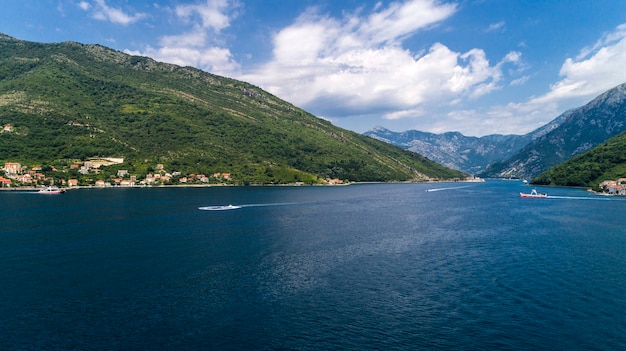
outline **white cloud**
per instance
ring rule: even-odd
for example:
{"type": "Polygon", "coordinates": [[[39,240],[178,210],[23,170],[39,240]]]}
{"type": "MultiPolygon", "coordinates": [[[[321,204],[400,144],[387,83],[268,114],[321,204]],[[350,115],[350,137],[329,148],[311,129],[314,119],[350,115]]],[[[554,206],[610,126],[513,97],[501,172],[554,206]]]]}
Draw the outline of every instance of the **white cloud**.
{"type": "Polygon", "coordinates": [[[426,0],[413,0],[400,3],[392,3],[387,7],[379,6],[370,14],[356,13],[347,15],[341,19],[320,15],[313,11],[307,11],[291,25],[277,32],[274,38],[273,57],[271,61],[238,78],[260,85],[278,96],[318,114],[334,118],[376,113],[388,119],[415,117],[419,112],[440,104],[457,103],[463,99],[477,98],[500,88],[504,65],[509,64],[517,65],[521,63],[521,53],[512,52],[495,65],[491,65],[482,49],[473,49],[464,53],[454,52],[441,43],[434,43],[427,52],[416,54],[402,47],[403,40],[421,30],[427,30],[454,14],[456,9],[454,5],[426,0]]]}
{"type": "Polygon", "coordinates": [[[547,94],[533,99],[531,103],[555,102],[574,99],[578,100],[592,98],[609,89],[626,81],[626,71],[623,67],[626,63],[626,24],[622,24],[612,32],[605,35],[591,47],[583,48],[577,58],[567,58],[563,64],[560,71],[561,79],[550,86],[550,90],[547,94]]]}
{"type": "MultiPolygon", "coordinates": [[[[536,97],[531,97],[527,101],[502,105],[495,105],[485,109],[458,110],[450,112],[439,120],[424,121],[430,131],[449,131],[451,125],[469,135],[482,135],[486,133],[519,134],[528,132],[544,125],[571,108],[580,107],[605,91],[626,82],[626,72],[623,68],[626,61],[626,23],[619,26],[612,32],[605,35],[593,45],[582,49],[580,53],[574,58],[567,58],[560,69],[560,79],[552,85],[546,94],[536,97]]],[[[528,79],[528,75],[519,79],[511,81],[511,85],[523,84],[528,79]]],[[[510,59],[516,59],[513,55],[510,59]]]]}
{"type": "Polygon", "coordinates": [[[82,1],[78,3],[78,5],[81,9],[86,11],[90,9],[91,7],[91,6],[88,2],[84,1],[82,1]]]}
{"type": "Polygon", "coordinates": [[[178,5],[174,11],[176,18],[191,28],[185,33],[164,36],[159,39],[158,48],[148,46],[142,51],[126,51],[131,54],[149,56],[157,60],[184,66],[193,66],[212,73],[229,76],[236,74],[240,68],[229,49],[221,46],[220,32],[230,26],[231,20],[237,16],[236,10],[239,6],[237,2],[224,0],[207,0],[201,3],[178,5]]]}
{"type": "Polygon", "coordinates": [[[107,21],[118,24],[127,25],[138,21],[146,17],[145,13],[128,14],[119,8],[108,7],[105,0],[95,0],[93,7],[88,1],[82,1],[77,4],[83,10],[87,11],[93,8],[92,17],[98,20],[107,21]]]}
{"type": "Polygon", "coordinates": [[[486,32],[494,32],[498,31],[503,32],[505,29],[505,24],[507,24],[503,21],[499,21],[501,22],[494,23],[488,26],[488,27],[486,30],[486,32]]]}
{"type": "Polygon", "coordinates": [[[207,0],[203,3],[195,4],[180,5],[176,7],[176,13],[178,17],[187,21],[191,21],[195,16],[199,16],[201,21],[201,27],[207,29],[212,29],[216,32],[218,32],[230,25],[231,16],[225,13],[234,6],[226,0],[207,0]]]}

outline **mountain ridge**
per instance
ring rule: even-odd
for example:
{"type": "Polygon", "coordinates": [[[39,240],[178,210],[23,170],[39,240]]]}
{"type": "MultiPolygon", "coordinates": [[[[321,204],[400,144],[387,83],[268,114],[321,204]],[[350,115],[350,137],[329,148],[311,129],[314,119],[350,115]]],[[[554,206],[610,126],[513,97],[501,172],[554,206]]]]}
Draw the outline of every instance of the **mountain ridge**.
{"type": "Polygon", "coordinates": [[[562,123],[556,128],[536,139],[510,158],[491,165],[481,175],[487,177],[504,177],[533,178],[552,167],[562,163],[574,156],[590,149],[621,133],[626,131],[626,82],[606,91],[581,107],[567,111],[562,116],[562,123]]]}
{"type": "Polygon", "coordinates": [[[467,137],[457,132],[451,132],[436,134],[412,130],[398,133],[379,127],[373,128],[363,134],[410,150],[415,151],[448,167],[486,178],[517,178],[530,179],[572,157],[590,149],[626,130],[626,82],[602,93],[583,106],[566,111],[545,125],[525,135],[489,135],[481,137],[467,137]]]}
{"type": "Polygon", "coordinates": [[[485,170],[489,164],[512,156],[530,142],[548,133],[559,125],[562,121],[562,117],[558,117],[545,125],[525,135],[511,135],[493,134],[480,137],[466,136],[459,132],[432,133],[413,130],[409,130],[401,132],[393,132],[381,126],[376,126],[363,134],[421,154],[447,167],[471,174],[478,174],[485,170]]]}
{"type": "Polygon", "coordinates": [[[36,163],[51,163],[100,156],[125,156],[129,167],[145,168],[144,161],[163,163],[172,168],[202,173],[229,172],[237,182],[281,183],[298,181],[319,182],[325,178],[337,178],[355,181],[398,181],[460,178],[465,175],[441,166],[420,155],[396,148],[333,125],[251,84],[215,75],[193,68],[158,62],[150,58],[130,55],[99,45],[68,42],[47,44],[24,41],[0,34],[0,125],[10,124],[15,132],[0,134],[0,154],[3,161],[21,160],[36,163]]]}

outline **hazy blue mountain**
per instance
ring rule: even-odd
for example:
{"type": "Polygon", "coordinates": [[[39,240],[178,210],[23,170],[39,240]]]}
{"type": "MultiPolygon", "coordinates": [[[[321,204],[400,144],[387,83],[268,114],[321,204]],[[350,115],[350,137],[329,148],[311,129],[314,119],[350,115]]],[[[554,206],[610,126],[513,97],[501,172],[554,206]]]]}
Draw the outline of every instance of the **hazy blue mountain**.
{"type": "Polygon", "coordinates": [[[563,118],[559,117],[548,124],[530,133],[523,135],[502,135],[496,134],[479,137],[466,136],[457,132],[450,132],[437,134],[412,130],[401,132],[394,132],[379,126],[363,133],[368,136],[421,154],[445,166],[471,174],[477,174],[485,170],[489,164],[511,157],[525,146],[535,139],[544,135],[557,127],[563,118]]]}

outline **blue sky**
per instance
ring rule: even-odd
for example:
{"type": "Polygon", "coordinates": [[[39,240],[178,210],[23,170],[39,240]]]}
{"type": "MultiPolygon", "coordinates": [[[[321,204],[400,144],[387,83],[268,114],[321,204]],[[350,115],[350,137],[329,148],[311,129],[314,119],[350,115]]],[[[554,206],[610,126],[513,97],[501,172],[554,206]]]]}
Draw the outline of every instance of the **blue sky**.
{"type": "Polygon", "coordinates": [[[41,42],[71,41],[100,44],[132,54],[148,56],[160,61],[196,67],[209,72],[249,82],[341,127],[362,133],[378,124],[394,131],[413,129],[434,132],[459,131],[466,135],[479,136],[490,134],[523,134],[543,125],[568,109],[581,106],[603,92],[626,81],[626,0],[584,0],[554,1],[530,0],[398,0],[394,1],[308,0],[5,0],[0,15],[0,32],[20,39],[41,42]]]}

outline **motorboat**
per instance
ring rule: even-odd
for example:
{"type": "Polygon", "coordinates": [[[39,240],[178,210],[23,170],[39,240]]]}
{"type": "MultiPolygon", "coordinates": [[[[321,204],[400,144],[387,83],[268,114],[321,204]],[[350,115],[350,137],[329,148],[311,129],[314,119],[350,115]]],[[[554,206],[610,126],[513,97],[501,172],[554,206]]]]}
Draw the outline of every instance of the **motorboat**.
{"type": "Polygon", "coordinates": [[[60,194],[65,193],[65,190],[59,188],[55,186],[49,186],[47,187],[42,189],[37,192],[40,194],[60,194]]]}
{"type": "Polygon", "coordinates": [[[199,207],[200,210],[217,211],[229,210],[240,209],[241,207],[242,206],[238,206],[230,204],[228,205],[211,206],[199,207]]]}
{"type": "Polygon", "coordinates": [[[520,196],[523,198],[546,198],[549,196],[545,193],[539,193],[535,190],[537,189],[531,189],[533,190],[529,193],[524,193],[520,192],[520,196]]]}

